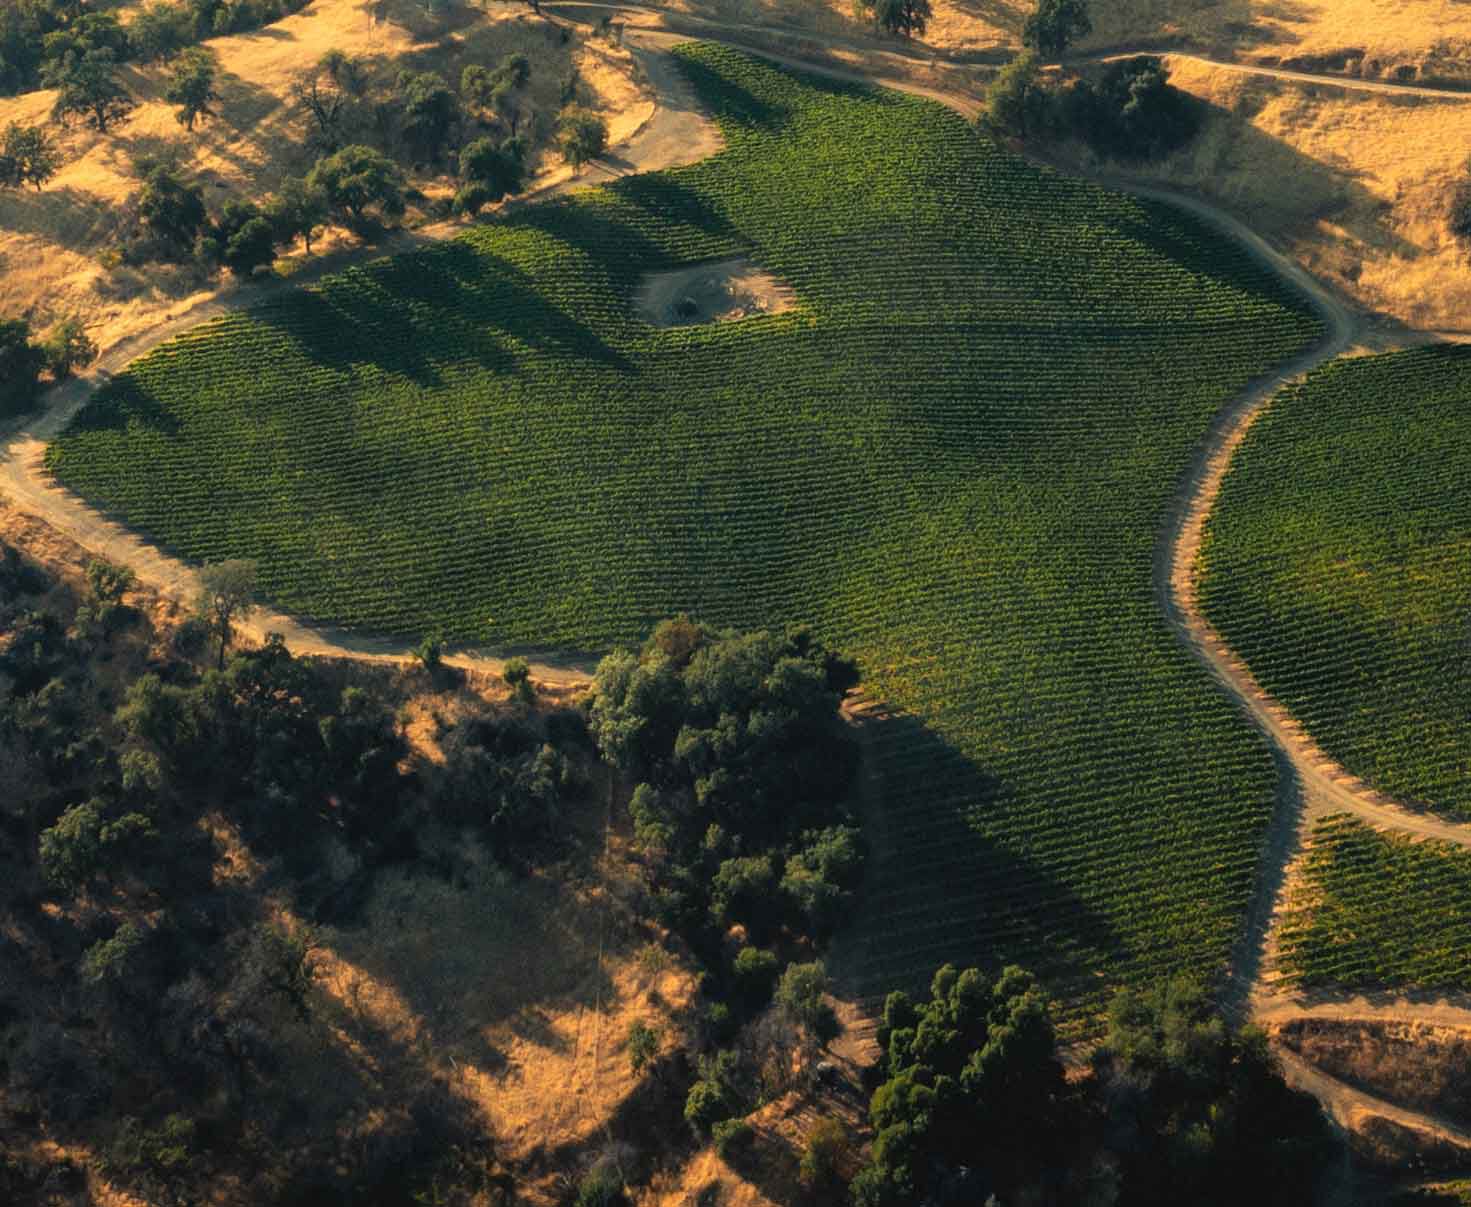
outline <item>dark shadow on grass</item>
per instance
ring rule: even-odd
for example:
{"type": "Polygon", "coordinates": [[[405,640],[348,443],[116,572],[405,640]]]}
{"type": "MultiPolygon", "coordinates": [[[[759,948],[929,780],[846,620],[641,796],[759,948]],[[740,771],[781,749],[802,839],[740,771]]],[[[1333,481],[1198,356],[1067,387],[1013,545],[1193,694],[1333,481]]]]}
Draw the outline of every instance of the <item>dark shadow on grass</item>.
{"type": "Polygon", "coordinates": [[[860,726],[867,771],[878,791],[866,829],[874,844],[860,906],[852,926],[838,937],[833,963],[842,989],[875,1005],[893,989],[924,993],[935,970],[947,962],[995,972],[1007,964],[1018,963],[1035,972],[1059,1000],[1074,999],[1097,988],[1097,975],[1119,956],[1114,929],[1068,888],[1019,852],[1006,849],[981,833],[976,823],[1001,799],[1006,786],[923,721],[910,715],[880,714],[860,726]]]}
{"type": "Polygon", "coordinates": [[[104,431],[122,432],[135,425],[169,436],[177,435],[182,426],[178,418],[168,410],[132,376],[125,373],[115,378],[96,394],[73,420],[70,430],[77,433],[104,431]]]}
{"type": "Polygon", "coordinates": [[[572,358],[626,369],[625,361],[594,330],[548,300],[536,283],[517,267],[462,240],[452,241],[391,257],[324,279],[317,288],[290,293],[256,310],[255,317],[287,334],[316,363],[339,368],[372,366],[427,387],[442,384],[445,367],[472,362],[488,373],[512,372],[516,363],[507,338],[572,358]]]}

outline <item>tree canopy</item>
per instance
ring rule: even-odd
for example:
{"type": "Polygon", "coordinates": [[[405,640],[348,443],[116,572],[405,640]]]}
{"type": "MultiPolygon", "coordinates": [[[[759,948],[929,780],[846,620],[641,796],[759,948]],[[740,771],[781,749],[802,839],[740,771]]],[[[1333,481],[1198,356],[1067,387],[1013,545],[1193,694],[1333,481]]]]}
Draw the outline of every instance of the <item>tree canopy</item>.
{"type": "Polygon", "coordinates": [[[1023,28],[1023,44],[1045,56],[1061,55],[1075,40],[1092,32],[1092,23],[1087,0],[1038,0],[1037,10],[1027,18],[1023,28]]]}
{"type": "Polygon", "coordinates": [[[164,96],[169,103],[179,106],[175,118],[191,132],[198,117],[214,115],[209,105],[219,99],[214,87],[215,69],[212,54],[200,48],[194,48],[180,55],[172,72],[164,96]]]}
{"type": "Polygon", "coordinates": [[[307,187],[320,193],[330,209],[356,226],[360,225],[369,212],[375,209],[385,216],[393,217],[403,213],[404,205],[400,172],[396,165],[381,153],[367,146],[352,145],[319,160],[306,178],[307,187]]]}
{"type": "Polygon", "coordinates": [[[39,125],[22,125],[12,121],[7,126],[0,141],[0,186],[18,187],[27,183],[40,191],[45,182],[52,177],[60,166],[60,156],[46,131],[39,125]]]}

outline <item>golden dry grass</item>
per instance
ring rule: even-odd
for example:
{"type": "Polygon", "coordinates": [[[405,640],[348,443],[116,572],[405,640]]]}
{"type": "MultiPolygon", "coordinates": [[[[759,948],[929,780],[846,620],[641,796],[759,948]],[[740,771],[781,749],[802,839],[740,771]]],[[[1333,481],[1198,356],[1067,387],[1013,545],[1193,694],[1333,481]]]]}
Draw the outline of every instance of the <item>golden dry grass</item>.
{"type": "MultiPolygon", "coordinates": [[[[495,63],[506,53],[525,52],[532,61],[531,106],[548,115],[557,105],[562,75],[575,63],[590,106],[607,116],[615,143],[646,119],[652,107],[637,84],[628,52],[598,41],[563,47],[557,29],[531,16],[525,5],[494,2],[462,11],[451,29],[427,30],[392,19],[400,10],[389,5],[389,18],[373,20],[370,0],[316,0],[303,11],[259,31],[213,40],[207,44],[216,56],[220,114],[187,133],[163,99],[167,67],[125,67],[123,80],[138,105],[129,117],[104,136],[78,126],[61,139],[66,163],[44,190],[0,192],[0,316],[30,318],[38,328],[63,315],[80,315],[102,349],[212,294],[221,283],[187,268],[156,265],[108,272],[97,261],[98,252],[117,240],[123,207],[140,186],[133,166],[140,156],[173,156],[202,182],[214,206],[231,196],[262,197],[286,175],[303,173],[311,164],[303,117],[288,98],[291,80],[332,48],[370,59],[379,75],[390,78],[397,67],[442,71],[454,84],[465,62],[495,63]]],[[[55,97],[51,90],[0,100],[0,122],[45,122],[55,97]]],[[[449,180],[416,180],[430,196],[449,191],[449,180]]],[[[351,239],[337,231],[321,241],[320,251],[351,239]]],[[[413,8],[405,1],[402,21],[413,23],[413,8]]],[[[554,167],[545,155],[534,165],[539,171],[554,167]]]]}
{"type": "MultiPolygon", "coordinates": [[[[1093,33],[1077,45],[1082,51],[1141,46],[1189,49],[1212,56],[1265,62],[1332,60],[1369,75],[1392,76],[1398,68],[1443,70],[1457,62],[1466,63],[1471,49],[1471,9],[1456,0],[1110,0],[1092,5],[1093,33]]],[[[922,44],[951,51],[983,52],[1015,49],[1034,0],[932,0],[933,14],[922,44]]],[[[669,7],[729,20],[782,25],[849,36],[866,34],[869,26],[854,19],[851,0],[671,0],[669,7]]]]}
{"type": "Polygon", "coordinates": [[[450,1075],[487,1121],[501,1159],[516,1163],[591,1141],[638,1083],[624,1048],[630,1023],[641,1019],[671,1038],[694,990],[692,978],[674,967],[649,972],[636,957],[637,939],[600,887],[540,874],[519,880],[483,861],[456,883],[392,869],[381,874],[358,923],[350,929],[323,931],[322,984],[349,1012],[401,1046],[421,1050],[430,1067],[450,1075]]]}
{"type": "Polygon", "coordinates": [[[1131,171],[1178,186],[1226,206],[1271,239],[1288,248],[1309,270],[1371,310],[1415,327],[1449,331],[1466,329],[1471,315],[1471,259],[1449,231],[1447,213],[1449,186],[1463,171],[1471,140],[1471,103],[1343,92],[1243,76],[1196,63],[1174,60],[1173,83],[1210,103],[1210,117],[1192,145],[1159,163],[1131,171]]]}

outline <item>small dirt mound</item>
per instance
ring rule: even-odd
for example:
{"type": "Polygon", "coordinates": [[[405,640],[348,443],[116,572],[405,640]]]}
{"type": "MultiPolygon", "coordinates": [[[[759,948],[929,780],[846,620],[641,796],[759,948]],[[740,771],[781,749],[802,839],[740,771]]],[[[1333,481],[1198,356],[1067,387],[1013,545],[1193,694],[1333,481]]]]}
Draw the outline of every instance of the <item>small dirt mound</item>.
{"type": "Polygon", "coordinates": [[[648,274],[640,284],[635,300],[640,315],[656,326],[667,327],[734,321],[757,315],[779,313],[793,309],[797,301],[790,287],[742,257],[670,271],[648,274]]]}

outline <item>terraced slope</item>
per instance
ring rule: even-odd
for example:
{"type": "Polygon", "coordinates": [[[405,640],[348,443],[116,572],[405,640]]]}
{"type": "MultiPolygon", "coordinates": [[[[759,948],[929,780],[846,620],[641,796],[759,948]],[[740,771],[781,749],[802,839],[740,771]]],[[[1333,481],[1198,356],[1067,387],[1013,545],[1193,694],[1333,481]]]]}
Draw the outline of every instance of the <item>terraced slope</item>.
{"type": "Polygon", "coordinates": [[[1419,841],[1391,832],[1381,832],[1345,814],[1321,820],[1312,833],[1298,887],[1282,918],[1278,961],[1289,982],[1305,988],[1345,990],[1471,991],[1471,849],[1436,841],[1419,841]]]}
{"type": "Polygon", "coordinates": [[[1201,597],[1206,615],[1250,667],[1266,691],[1284,703],[1332,758],[1397,799],[1471,817],[1471,455],[1471,346],[1440,346],[1384,356],[1335,361],[1283,394],[1249,432],[1227,477],[1202,547],[1201,597]]]}
{"type": "Polygon", "coordinates": [[[728,150],[705,162],[533,208],[445,245],[359,270],[159,349],[98,395],[48,454],[60,479],[190,557],[254,556],[280,605],[339,623],[410,633],[436,628],[471,640],[600,647],[637,636],[653,618],[680,609],[739,626],[809,621],[861,659],[870,691],[903,714],[875,727],[888,853],[870,891],[863,966],[872,992],[926,977],[939,960],[1026,961],[1051,977],[1081,1031],[1107,987],[1145,972],[1219,970],[1240,930],[1274,786],[1265,751],[1165,628],[1150,590],[1155,536],[1195,444],[1227,398],[1316,337],[1318,322],[1244,254],[1181,213],[1041,171],[978,138],[961,120],[931,102],[795,74],[720,48],[682,50],[694,87],[724,128],[728,150]],[[640,322],[631,303],[642,273],[743,253],[795,289],[794,312],[715,326],[659,330],[640,322]]]}

